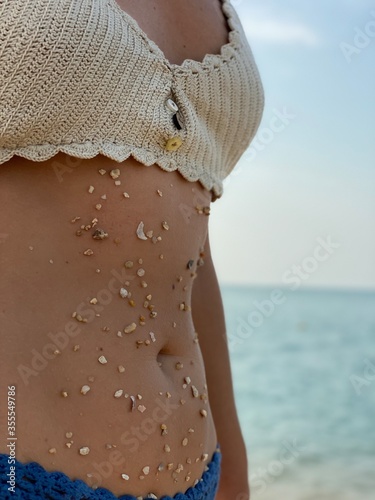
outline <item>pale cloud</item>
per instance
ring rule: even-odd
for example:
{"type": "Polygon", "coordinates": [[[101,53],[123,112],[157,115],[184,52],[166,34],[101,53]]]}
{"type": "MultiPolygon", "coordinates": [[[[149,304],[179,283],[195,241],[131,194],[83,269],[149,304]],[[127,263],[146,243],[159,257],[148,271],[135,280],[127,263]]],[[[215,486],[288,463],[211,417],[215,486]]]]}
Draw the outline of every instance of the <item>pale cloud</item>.
{"type": "Polygon", "coordinates": [[[313,47],[319,46],[321,42],[319,38],[313,30],[307,26],[301,23],[268,19],[257,18],[246,16],[241,21],[246,34],[250,40],[258,39],[263,42],[293,44],[301,44],[313,47]]]}

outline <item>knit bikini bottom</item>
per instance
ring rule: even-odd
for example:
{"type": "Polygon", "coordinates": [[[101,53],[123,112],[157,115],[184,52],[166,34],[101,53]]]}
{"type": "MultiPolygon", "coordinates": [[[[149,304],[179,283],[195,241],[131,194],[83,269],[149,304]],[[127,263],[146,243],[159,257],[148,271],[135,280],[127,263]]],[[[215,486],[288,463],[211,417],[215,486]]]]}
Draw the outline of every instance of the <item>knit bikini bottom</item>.
{"type": "Polygon", "coordinates": [[[40,500],[44,499],[53,500],[135,500],[157,498],[161,500],[214,500],[218,489],[221,469],[221,454],[219,443],[201,478],[196,485],[191,487],[184,493],[177,493],[174,497],[166,496],[158,497],[150,495],[145,497],[137,497],[125,494],[118,497],[105,488],[98,488],[94,489],[81,480],[72,480],[66,474],[57,471],[53,472],[46,471],[41,465],[36,462],[23,463],[11,458],[8,454],[0,454],[0,500],[40,500]],[[11,489],[12,483],[12,466],[15,474],[15,485],[11,489]]]}

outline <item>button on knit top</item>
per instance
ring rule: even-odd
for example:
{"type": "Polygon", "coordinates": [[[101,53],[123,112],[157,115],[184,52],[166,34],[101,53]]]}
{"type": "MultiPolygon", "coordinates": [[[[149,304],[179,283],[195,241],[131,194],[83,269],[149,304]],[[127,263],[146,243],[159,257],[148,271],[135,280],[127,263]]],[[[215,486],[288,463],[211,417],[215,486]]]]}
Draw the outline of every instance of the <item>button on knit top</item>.
{"type": "Polygon", "coordinates": [[[15,155],[34,161],[44,161],[61,152],[80,158],[92,158],[100,153],[120,163],[131,155],[145,166],[156,164],[167,172],[177,170],[189,181],[198,181],[208,190],[213,191],[213,201],[222,196],[224,179],[228,176],[252,140],[259,126],[264,106],[264,93],[259,73],[242,25],[234,8],[228,0],[219,0],[230,29],[227,43],[221,47],[220,54],[206,54],[201,62],[186,58],[181,65],[170,63],[161,50],[143,31],[135,20],[120,7],[116,0],[0,0],[0,165],[15,155]]]}

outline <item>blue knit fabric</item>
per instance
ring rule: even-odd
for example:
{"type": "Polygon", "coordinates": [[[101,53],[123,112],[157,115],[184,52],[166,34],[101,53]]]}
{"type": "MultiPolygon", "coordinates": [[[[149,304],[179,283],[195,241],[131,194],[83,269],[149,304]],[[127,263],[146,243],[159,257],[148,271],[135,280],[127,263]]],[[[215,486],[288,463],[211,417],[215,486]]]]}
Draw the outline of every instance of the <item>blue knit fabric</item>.
{"type": "MultiPolygon", "coordinates": [[[[43,467],[36,462],[23,463],[16,460],[15,464],[16,470],[16,480],[15,493],[8,490],[9,484],[7,483],[10,467],[8,463],[9,454],[0,454],[0,500],[40,500],[44,499],[51,500],[138,500],[135,496],[125,494],[118,497],[105,488],[93,489],[83,481],[78,479],[72,480],[66,474],[57,471],[53,472],[46,471],[43,467]]],[[[194,487],[190,487],[185,493],[177,493],[174,497],[166,496],[159,497],[159,500],[214,500],[219,485],[221,462],[221,453],[218,449],[213,455],[212,460],[207,465],[209,469],[204,472],[201,479],[194,487]]]]}

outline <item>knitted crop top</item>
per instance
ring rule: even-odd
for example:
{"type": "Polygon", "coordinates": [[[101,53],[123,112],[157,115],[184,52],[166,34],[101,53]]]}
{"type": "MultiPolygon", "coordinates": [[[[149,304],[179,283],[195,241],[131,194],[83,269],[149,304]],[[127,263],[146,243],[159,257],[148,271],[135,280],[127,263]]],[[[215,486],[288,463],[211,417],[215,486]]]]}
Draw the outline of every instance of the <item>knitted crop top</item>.
{"type": "Polygon", "coordinates": [[[213,191],[213,201],[222,196],[224,178],[228,176],[252,140],[259,126],[264,106],[264,92],[256,64],[238,15],[228,0],[221,0],[223,12],[231,29],[227,43],[221,47],[220,54],[206,54],[202,62],[186,59],[179,65],[170,63],[161,50],[141,29],[137,22],[120,7],[116,0],[0,0],[0,165],[16,155],[35,161],[44,161],[61,152],[80,158],[92,158],[100,153],[120,163],[131,155],[146,166],[156,164],[167,172],[177,170],[189,181],[199,181],[207,189],[213,191]]]}

